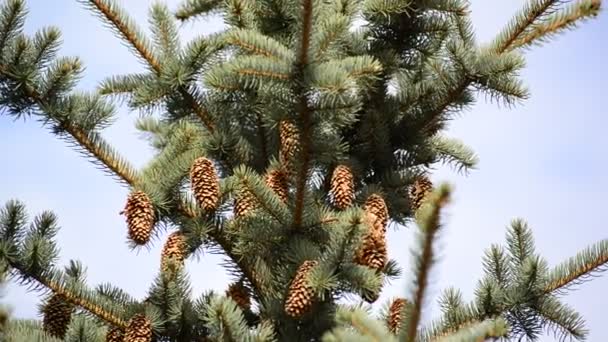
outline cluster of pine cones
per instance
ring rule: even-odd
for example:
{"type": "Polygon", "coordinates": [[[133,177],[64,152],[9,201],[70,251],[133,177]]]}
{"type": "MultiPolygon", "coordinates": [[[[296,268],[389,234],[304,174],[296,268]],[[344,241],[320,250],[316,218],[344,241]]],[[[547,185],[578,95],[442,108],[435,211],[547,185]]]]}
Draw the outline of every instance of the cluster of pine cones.
{"type": "MultiPolygon", "coordinates": [[[[388,259],[386,240],[386,229],[389,219],[389,213],[384,199],[379,194],[372,194],[366,200],[363,207],[365,212],[364,223],[368,229],[354,257],[355,263],[380,271],[385,267],[388,259]]],[[[284,204],[289,200],[288,179],[295,174],[292,166],[298,150],[299,134],[296,126],[288,122],[282,122],[279,127],[281,148],[280,155],[281,169],[270,170],[265,177],[266,183],[284,204]]],[[[144,245],[149,242],[157,218],[151,198],[144,192],[139,190],[130,193],[123,213],[126,217],[129,239],[137,245],[144,245]]],[[[213,162],[202,156],[193,162],[189,175],[194,196],[201,209],[211,212],[218,208],[220,195],[219,179],[213,162]]],[[[310,273],[319,262],[312,260],[308,260],[301,264],[291,282],[285,302],[285,313],[293,317],[300,317],[311,309],[314,293],[307,280],[310,273]]],[[[338,165],[331,175],[330,197],[335,208],[341,210],[349,208],[355,201],[355,187],[354,177],[350,167],[346,165],[338,165]]],[[[49,300],[45,314],[45,330],[52,331],[53,336],[64,336],[73,307],[59,298],[49,300]]],[[[129,321],[129,329],[124,332],[116,328],[110,329],[107,336],[107,341],[148,342],[151,335],[150,322],[142,315],[136,315],[129,321]]],[[[162,250],[161,261],[161,268],[166,269],[170,261],[182,264],[186,257],[187,244],[184,236],[179,230],[169,235],[162,250]]],[[[411,187],[409,193],[411,206],[415,211],[420,207],[433,186],[429,178],[421,177],[411,187]]],[[[249,191],[243,190],[236,195],[234,206],[235,218],[246,215],[256,209],[255,198],[249,191]]],[[[249,292],[242,282],[231,284],[226,293],[242,309],[249,310],[251,303],[249,292]]],[[[404,305],[402,300],[391,305],[392,322],[401,322],[400,316],[404,305]]],[[[392,330],[397,330],[397,323],[389,324],[392,330]]],[[[368,300],[375,301],[375,297],[368,300]]]]}

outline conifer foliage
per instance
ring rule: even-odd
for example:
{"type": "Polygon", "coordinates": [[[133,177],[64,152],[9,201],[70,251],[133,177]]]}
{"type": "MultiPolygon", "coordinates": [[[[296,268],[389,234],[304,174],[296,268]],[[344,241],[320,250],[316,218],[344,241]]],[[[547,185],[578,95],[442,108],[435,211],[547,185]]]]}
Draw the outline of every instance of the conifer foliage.
{"type": "Polygon", "coordinates": [[[444,135],[448,122],[471,104],[479,93],[511,105],[529,96],[518,75],[524,65],[523,52],[600,13],[600,0],[530,0],[488,45],[476,42],[466,0],[225,0],[186,0],[174,13],[161,3],[152,4],[149,21],[151,35],[146,34],[115,0],[78,0],[116,33],[146,67],[144,72],[110,76],[91,94],[75,90],[84,69],[79,59],[59,56],[60,31],[48,27],[28,36],[23,29],[26,12],[25,0],[2,0],[0,11],[0,103],[3,115],[38,119],[48,130],[71,144],[130,191],[125,203],[126,230],[131,248],[151,246],[166,226],[173,229],[165,241],[157,274],[144,299],[137,299],[111,284],[89,285],[76,261],[63,270],[56,262],[60,250],[54,240],[60,225],[51,211],[29,218],[24,203],[8,200],[0,212],[0,269],[19,283],[47,294],[42,322],[18,320],[1,323],[3,337],[9,341],[107,341],[111,342],[262,341],[479,341],[498,338],[534,340],[550,328],[561,336],[584,340],[587,333],[579,313],[559,300],[558,295],[607,268],[608,240],[601,241],[553,268],[535,250],[532,231],[522,219],[514,220],[507,230],[506,244],[490,246],[483,260],[484,274],[471,301],[466,302],[457,290],[448,288],[439,299],[443,314],[428,325],[420,320],[441,229],[443,209],[450,203],[451,186],[431,181],[433,165],[444,163],[466,172],[478,163],[474,152],[460,141],[444,135]],[[120,99],[131,109],[150,114],[137,120],[137,129],[147,133],[156,157],[137,170],[101,135],[115,116],[114,101],[120,99]],[[221,293],[192,294],[184,261],[203,250],[221,251],[226,257],[225,267],[236,280],[221,293]],[[403,268],[389,256],[400,252],[387,250],[386,235],[388,226],[413,228],[417,238],[411,242],[414,264],[403,268]],[[367,313],[361,301],[376,302],[388,280],[404,276],[411,282],[405,295],[389,304],[381,317],[367,313]],[[222,31],[182,42],[178,33],[179,21],[203,20],[208,15],[222,15],[225,25],[222,31]]]}

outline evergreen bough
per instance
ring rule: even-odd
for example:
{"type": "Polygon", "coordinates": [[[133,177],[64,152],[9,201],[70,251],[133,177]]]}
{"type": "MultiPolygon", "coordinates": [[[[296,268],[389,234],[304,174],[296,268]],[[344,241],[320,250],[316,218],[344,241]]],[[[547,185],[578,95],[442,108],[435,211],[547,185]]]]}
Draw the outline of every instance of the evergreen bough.
{"type": "MultiPolygon", "coordinates": [[[[435,241],[441,233],[441,211],[450,200],[451,186],[429,182],[432,165],[445,162],[464,172],[476,167],[476,154],[459,141],[443,134],[450,119],[473,104],[476,93],[483,93],[500,102],[514,105],[529,96],[517,73],[524,67],[523,51],[548,40],[599,13],[600,0],[530,0],[489,45],[475,42],[466,0],[186,0],[174,14],[161,4],[153,5],[150,14],[152,37],[148,38],[114,0],[80,0],[116,32],[148,68],[143,73],[111,76],[91,94],[74,90],[84,66],[77,58],[57,56],[60,34],[56,28],[42,29],[30,37],[22,32],[27,10],[23,0],[4,0],[0,9],[0,101],[5,115],[36,118],[54,134],[67,141],[132,191],[125,208],[133,248],[144,246],[166,226],[180,239],[168,243],[156,278],[145,299],[136,299],[110,284],[87,286],[82,265],[73,261],[65,270],[55,263],[59,250],[53,239],[59,228],[55,214],[45,211],[30,221],[23,203],[10,199],[0,212],[0,266],[14,280],[66,302],[73,310],[64,341],[476,341],[499,338],[535,340],[545,329],[554,329],[560,336],[584,340],[587,332],[578,313],[558,299],[561,294],[606,268],[608,261],[608,240],[601,241],[553,268],[535,251],[532,232],[523,220],[514,220],[508,228],[505,245],[492,245],[483,259],[484,273],[472,301],[466,303],[457,289],[447,289],[440,298],[441,316],[426,326],[420,320],[434,254],[435,241]],[[138,120],[136,128],[147,133],[157,156],[140,170],[135,169],[101,135],[114,117],[113,99],[125,100],[131,109],[155,114],[138,120]],[[182,262],[204,248],[223,253],[235,281],[224,295],[211,292],[193,296],[182,262]],[[403,272],[394,260],[383,260],[382,244],[388,219],[393,226],[415,223],[419,239],[414,242],[414,265],[403,272]],[[379,318],[369,313],[364,305],[341,300],[355,296],[374,303],[386,280],[404,274],[411,279],[411,289],[379,318]],[[182,44],[177,33],[178,21],[193,20],[211,14],[222,14],[226,29],[182,44]],[[380,268],[356,262],[360,250],[381,260],[380,268]]],[[[0,329],[4,341],[59,341],[46,332],[41,322],[1,318],[0,329]]]]}

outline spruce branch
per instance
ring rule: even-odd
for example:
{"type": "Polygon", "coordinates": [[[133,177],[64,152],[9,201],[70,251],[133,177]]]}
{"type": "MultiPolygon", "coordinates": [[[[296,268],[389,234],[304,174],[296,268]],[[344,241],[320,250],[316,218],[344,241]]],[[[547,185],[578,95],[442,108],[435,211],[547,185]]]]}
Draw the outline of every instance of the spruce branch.
{"type": "Polygon", "coordinates": [[[163,59],[168,60],[175,58],[178,53],[181,49],[179,42],[178,30],[175,24],[175,19],[171,14],[165,4],[158,3],[154,3],[151,8],[150,13],[150,21],[155,45],[158,50],[161,51],[163,59]]]}
{"type": "Polygon", "coordinates": [[[528,258],[533,256],[535,252],[534,238],[532,231],[523,219],[513,219],[507,231],[506,241],[510,259],[512,264],[516,267],[522,267],[528,258]]]}
{"type": "MultiPolygon", "coordinates": [[[[150,44],[134,23],[113,0],[79,0],[98,13],[119,33],[128,44],[130,44],[139,55],[152,69],[157,76],[161,75],[162,67],[157,57],[153,52],[150,44]]],[[[207,111],[198,101],[190,90],[183,86],[179,86],[178,91],[193,110],[196,115],[201,119],[209,131],[213,132],[215,127],[207,111]]]]}
{"type": "Polygon", "coordinates": [[[498,53],[502,53],[511,50],[515,48],[514,44],[529,30],[531,26],[542,20],[553,12],[557,10],[557,7],[563,2],[560,0],[529,0],[524,6],[500,33],[496,37],[492,44],[492,50],[498,53]]]}
{"type": "Polygon", "coordinates": [[[249,334],[249,330],[245,322],[244,316],[241,310],[234,301],[226,297],[214,296],[206,307],[204,320],[209,331],[209,336],[216,340],[227,341],[246,341],[249,334]]]}
{"type": "MultiPolygon", "coordinates": [[[[96,316],[112,324],[126,326],[124,321],[117,312],[117,308],[109,302],[105,303],[82,285],[85,277],[85,270],[79,262],[72,261],[66,269],[65,273],[56,271],[53,267],[53,263],[57,256],[58,251],[53,238],[59,229],[56,216],[51,212],[46,211],[36,217],[31,223],[30,227],[26,229],[26,218],[25,206],[16,201],[8,201],[0,212],[0,264],[8,266],[15,279],[24,284],[29,284],[31,288],[42,290],[50,290],[55,294],[63,297],[67,302],[81,307],[96,316]]],[[[5,270],[1,270],[3,274],[5,270]]]]}
{"type": "Polygon", "coordinates": [[[519,38],[511,44],[512,49],[541,44],[551,38],[568,30],[576,28],[579,23],[594,17],[598,15],[601,7],[601,0],[580,0],[566,8],[548,17],[543,22],[531,26],[527,33],[519,38]]]}
{"type": "Polygon", "coordinates": [[[469,77],[463,77],[459,82],[451,87],[442,100],[430,113],[426,114],[427,119],[421,130],[420,128],[421,133],[431,135],[437,132],[441,127],[441,123],[444,118],[444,114],[448,109],[451,106],[460,99],[469,86],[472,81],[469,77]]]}
{"type": "MultiPolygon", "coordinates": [[[[77,125],[75,125],[64,118],[60,115],[54,115],[53,111],[54,107],[36,90],[30,87],[26,87],[26,95],[44,111],[46,108],[49,115],[48,121],[54,122],[54,131],[61,136],[73,140],[78,146],[82,148],[86,155],[91,156],[95,162],[102,166],[125,183],[132,185],[136,181],[137,173],[131,165],[125,160],[100,136],[94,130],[86,131],[77,125]],[[67,136],[63,133],[67,133],[67,136]]],[[[8,66],[0,65],[0,75],[10,79],[14,77],[9,71],[8,66]]]]}
{"type": "Polygon", "coordinates": [[[507,323],[501,318],[493,320],[485,320],[485,321],[463,327],[451,334],[432,341],[435,342],[449,342],[472,341],[484,341],[490,339],[496,339],[506,337],[508,332],[508,328],[507,323]]]}
{"type": "Polygon", "coordinates": [[[258,55],[277,60],[293,61],[295,58],[294,53],[289,49],[278,41],[259,32],[254,30],[238,29],[234,29],[228,33],[226,38],[229,43],[238,47],[254,55],[258,55]]]}
{"type": "Polygon", "coordinates": [[[392,335],[384,324],[374,319],[369,318],[367,312],[359,308],[339,307],[335,318],[337,325],[334,329],[323,336],[322,341],[327,342],[365,341],[382,342],[396,342],[396,338],[392,335]],[[349,330],[353,330],[359,334],[356,335],[345,335],[349,330]]]}
{"type": "Polygon", "coordinates": [[[291,215],[288,208],[277,194],[265,183],[263,179],[252,170],[245,167],[237,167],[234,171],[234,175],[245,190],[252,194],[256,202],[264,212],[283,225],[287,225],[291,215]]]}
{"type": "MultiPolygon", "coordinates": [[[[213,226],[215,227],[207,232],[210,240],[216,243],[221,248],[221,252],[227,256],[244,275],[247,281],[251,284],[254,291],[254,295],[258,298],[263,294],[260,284],[253,275],[253,269],[242,256],[236,254],[234,250],[234,244],[230,235],[219,226],[215,225],[213,226]]],[[[178,203],[177,211],[188,220],[193,220],[197,221],[201,219],[200,213],[194,204],[188,205],[189,202],[183,200],[178,203]]],[[[198,248],[197,246],[190,246],[192,250],[198,248]]]]}
{"type": "Polygon", "coordinates": [[[585,323],[582,317],[575,310],[551,296],[547,296],[542,301],[538,309],[540,313],[546,321],[547,327],[553,331],[556,337],[564,341],[566,336],[567,336],[580,341],[584,341],[588,335],[588,331],[585,327],[585,323]]]}
{"type": "Polygon", "coordinates": [[[414,289],[412,299],[412,309],[408,310],[406,327],[401,334],[402,338],[407,338],[407,341],[416,341],[421,313],[430,275],[430,270],[435,261],[434,252],[435,239],[440,228],[440,216],[443,209],[449,200],[451,188],[448,184],[441,184],[430,194],[428,199],[419,210],[416,219],[420,229],[419,246],[419,250],[414,254],[416,271],[415,270],[414,289]]]}
{"type": "Polygon", "coordinates": [[[387,19],[391,16],[398,15],[408,15],[410,11],[414,10],[413,1],[391,0],[367,0],[363,2],[363,8],[362,10],[365,16],[372,17],[381,17],[387,19]]]}
{"type": "Polygon", "coordinates": [[[323,56],[327,57],[330,51],[328,51],[333,44],[337,42],[346,35],[351,23],[351,18],[341,13],[336,13],[329,16],[321,22],[319,26],[315,31],[312,37],[313,53],[314,59],[317,61],[327,59],[323,56]]]}
{"type": "Polygon", "coordinates": [[[474,151],[459,140],[451,138],[444,137],[440,135],[435,135],[430,140],[431,149],[437,153],[438,159],[444,163],[451,164],[460,172],[467,172],[472,169],[475,169],[478,162],[478,158],[474,151]]]}
{"type": "Polygon", "coordinates": [[[77,0],[100,15],[108,23],[110,28],[114,29],[138,54],[156,73],[160,72],[161,66],[156,55],[154,53],[150,43],[141,31],[136,25],[119,6],[114,0],[77,0]]]}
{"type": "Polygon", "coordinates": [[[547,283],[544,288],[545,293],[552,293],[562,291],[581,284],[589,280],[596,275],[601,272],[608,270],[608,240],[603,240],[595,244],[586,248],[564,262],[555,267],[548,275],[547,283]]]}
{"type": "MultiPolygon", "coordinates": [[[[430,323],[425,327],[421,329],[418,335],[421,341],[428,342],[437,340],[448,337],[460,330],[479,324],[481,316],[474,306],[469,304],[462,304],[445,313],[443,317],[430,323]]],[[[481,319],[492,319],[497,317],[484,317],[481,319]]]]}
{"type": "Polygon", "coordinates": [[[43,330],[42,325],[39,321],[19,319],[9,319],[0,331],[0,337],[3,342],[21,342],[25,341],[48,342],[63,342],[60,339],[49,335],[43,330]]]}
{"type": "Polygon", "coordinates": [[[78,144],[77,146],[82,147],[84,154],[92,157],[94,162],[108,169],[110,174],[114,175],[120,180],[128,185],[132,185],[136,182],[138,175],[137,171],[110,146],[98,133],[93,131],[87,132],[68,123],[63,123],[58,127],[69,134],[69,138],[74,140],[78,144]]]}
{"type": "Polygon", "coordinates": [[[498,245],[493,245],[488,249],[486,251],[483,260],[483,265],[485,273],[498,283],[502,287],[506,287],[511,278],[512,274],[512,269],[509,264],[509,260],[506,255],[502,247],[498,245]]]}
{"type": "Polygon", "coordinates": [[[67,58],[63,57],[56,60],[48,67],[46,73],[43,77],[39,91],[40,93],[40,97],[45,101],[49,101],[62,95],[74,87],[76,83],[77,78],[83,69],[80,60],[76,58],[67,58]]]}
{"type": "Polygon", "coordinates": [[[218,8],[222,2],[221,0],[183,0],[182,4],[180,5],[178,9],[175,13],[175,15],[178,20],[185,21],[195,17],[210,13],[211,12],[218,9],[218,8]]]}
{"type": "Polygon", "coordinates": [[[127,74],[129,75],[112,76],[105,79],[99,84],[97,90],[99,94],[104,95],[126,96],[130,94],[140,87],[149,82],[153,82],[154,78],[146,74],[127,74]]]}
{"type": "Polygon", "coordinates": [[[59,280],[54,280],[52,276],[50,277],[39,274],[35,275],[28,272],[20,265],[15,263],[10,263],[11,267],[21,274],[21,276],[29,282],[34,281],[46,288],[50,290],[55,294],[62,296],[68,302],[82,308],[102,320],[112,325],[125,329],[129,325],[115,311],[117,310],[109,307],[94,299],[94,295],[83,289],[78,293],[66,286],[59,280]]]}
{"type": "Polygon", "coordinates": [[[14,39],[23,27],[27,13],[25,6],[25,2],[22,0],[10,0],[4,2],[0,8],[0,56],[2,59],[2,63],[5,63],[5,51],[9,42],[14,39]]]}
{"type": "Polygon", "coordinates": [[[52,60],[59,48],[61,34],[58,28],[51,27],[51,28],[42,29],[36,33],[33,39],[33,46],[34,50],[32,62],[36,67],[40,68],[42,67],[52,60]]]}

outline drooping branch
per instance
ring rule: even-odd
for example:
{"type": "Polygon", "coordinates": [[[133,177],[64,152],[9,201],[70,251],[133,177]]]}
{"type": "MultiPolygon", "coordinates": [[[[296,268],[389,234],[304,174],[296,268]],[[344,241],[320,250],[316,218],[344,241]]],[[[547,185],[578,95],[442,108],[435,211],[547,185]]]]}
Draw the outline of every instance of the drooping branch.
{"type": "MultiPolygon", "coordinates": [[[[75,142],[97,161],[108,169],[113,174],[126,184],[131,185],[135,183],[137,176],[137,171],[123,158],[100,136],[94,131],[87,131],[64,120],[60,120],[54,119],[55,123],[57,127],[71,136],[75,142]]],[[[47,100],[32,87],[24,87],[27,96],[41,109],[49,108],[47,100]]],[[[0,64],[0,74],[5,77],[12,79],[12,75],[7,71],[8,67],[0,64]]]]}
{"type": "Polygon", "coordinates": [[[62,296],[66,301],[83,309],[94,315],[104,321],[112,325],[120,328],[124,330],[128,327],[128,323],[123,319],[113,313],[108,311],[98,304],[88,300],[82,296],[78,295],[56,281],[50,279],[46,279],[41,276],[28,274],[22,271],[17,264],[11,263],[10,265],[13,269],[22,274],[24,278],[33,280],[52,291],[55,294],[62,296]]]}

